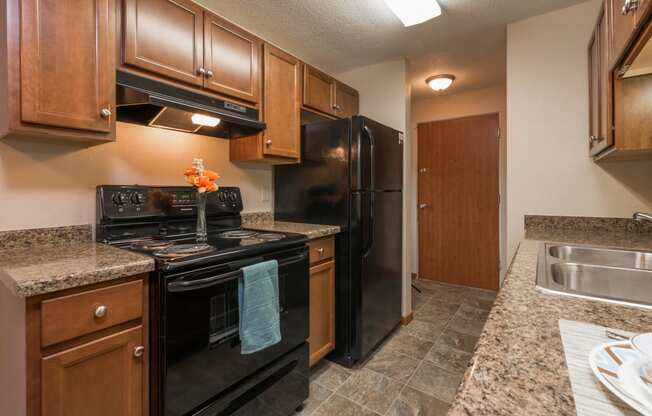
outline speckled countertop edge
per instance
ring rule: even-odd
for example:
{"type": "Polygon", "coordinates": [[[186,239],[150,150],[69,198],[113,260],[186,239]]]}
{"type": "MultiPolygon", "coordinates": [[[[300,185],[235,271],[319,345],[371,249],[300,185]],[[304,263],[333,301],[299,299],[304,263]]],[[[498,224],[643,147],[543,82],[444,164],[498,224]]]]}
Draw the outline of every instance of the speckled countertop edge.
{"type": "Polygon", "coordinates": [[[535,288],[537,259],[541,241],[592,244],[613,247],[652,249],[652,236],[627,233],[598,233],[579,230],[556,230],[528,231],[528,239],[522,241],[492,310],[453,404],[448,414],[452,416],[467,415],[575,415],[576,411],[568,374],[558,322],[562,319],[579,321],[637,332],[652,330],[652,311],[644,310],[542,293],[535,288]]]}
{"type": "Polygon", "coordinates": [[[92,241],[92,227],[89,225],[73,226],[0,232],[0,280],[15,296],[25,298],[136,275],[154,270],[154,262],[152,258],[92,241]]]}
{"type": "Polygon", "coordinates": [[[296,233],[306,235],[309,240],[321,238],[337,234],[341,232],[340,226],[314,224],[279,221],[274,221],[272,212],[259,212],[257,213],[250,213],[242,214],[243,227],[262,231],[296,233]]]}

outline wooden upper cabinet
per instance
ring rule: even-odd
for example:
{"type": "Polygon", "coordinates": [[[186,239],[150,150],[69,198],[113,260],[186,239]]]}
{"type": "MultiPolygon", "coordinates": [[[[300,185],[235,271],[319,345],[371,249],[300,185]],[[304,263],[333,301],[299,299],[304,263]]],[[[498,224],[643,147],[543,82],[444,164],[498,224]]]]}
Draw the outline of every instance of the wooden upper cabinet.
{"type": "Polygon", "coordinates": [[[142,346],[143,328],[139,326],[55,354],[42,359],[42,399],[41,416],[113,416],[117,415],[132,416],[141,416],[145,414],[143,407],[143,361],[147,357],[136,349],[142,346]]]}
{"type": "Polygon", "coordinates": [[[610,61],[607,13],[603,11],[600,16],[589,45],[588,55],[589,63],[589,146],[591,155],[595,155],[613,144],[612,122],[610,109],[612,85],[609,61],[610,61]]]}
{"type": "Polygon", "coordinates": [[[359,93],[354,89],[338,81],[336,82],[335,105],[335,114],[341,118],[347,118],[358,114],[359,100],[359,93]]]}
{"type": "Polygon", "coordinates": [[[204,68],[206,72],[204,86],[213,91],[242,99],[257,104],[260,100],[260,57],[262,41],[253,35],[248,33],[212,13],[204,12],[204,68]]]}
{"type": "Polygon", "coordinates": [[[204,51],[203,8],[189,0],[124,0],[123,16],[124,24],[123,34],[124,50],[124,63],[174,79],[199,86],[203,86],[204,78],[200,71],[203,67],[204,51]]]}
{"type": "Polygon", "coordinates": [[[331,115],[336,115],[335,110],[335,96],[336,82],[333,78],[314,68],[309,65],[305,64],[303,76],[303,105],[312,109],[331,115]]]}
{"type": "Polygon", "coordinates": [[[301,63],[298,59],[271,45],[265,43],[264,50],[264,121],[268,124],[264,134],[264,154],[275,156],[298,159],[300,155],[300,123],[301,63]]]}
{"type": "Polygon", "coordinates": [[[607,11],[609,14],[611,34],[610,32],[611,45],[610,48],[612,57],[611,66],[615,65],[621,58],[625,48],[632,36],[636,26],[636,13],[634,9],[624,13],[625,2],[630,3],[630,0],[607,0],[608,4],[607,11]]]}
{"type": "Polygon", "coordinates": [[[107,133],[112,130],[115,101],[115,46],[115,0],[88,0],[81,2],[63,2],[59,0],[21,0],[20,20],[20,120],[26,123],[107,133]]]}

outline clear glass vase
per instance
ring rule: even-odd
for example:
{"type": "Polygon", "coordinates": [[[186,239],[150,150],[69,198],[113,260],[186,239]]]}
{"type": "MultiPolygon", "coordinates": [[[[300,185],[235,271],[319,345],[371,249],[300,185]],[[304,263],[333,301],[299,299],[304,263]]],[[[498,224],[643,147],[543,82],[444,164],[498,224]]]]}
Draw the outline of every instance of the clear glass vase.
{"type": "Polygon", "coordinates": [[[197,214],[196,237],[196,242],[199,244],[206,244],[207,240],[207,231],[206,212],[207,192],[201,192],[197,191],[197,214]]]}

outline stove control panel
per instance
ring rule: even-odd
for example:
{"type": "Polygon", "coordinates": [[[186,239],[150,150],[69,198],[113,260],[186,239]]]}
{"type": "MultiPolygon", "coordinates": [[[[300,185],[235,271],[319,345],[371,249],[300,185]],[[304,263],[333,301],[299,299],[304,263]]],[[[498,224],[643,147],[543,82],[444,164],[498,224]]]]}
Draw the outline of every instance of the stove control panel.
{"type": "MultiPolygon", "coordinates": [[[[197,191],[192,187],[154,187],[134,185],[104,185],[97,187],[96,199],[97,203],[97,217],[99,221],[103,219],[121,219],[155,217],[180,217],[195,216],[197,212],[197,191]]],[[[207,215],[232,214],[240,213],[243,208],[242,196],[238,187],[221,187],[216,191],[208,194],[206,211],[207,215]]]]}

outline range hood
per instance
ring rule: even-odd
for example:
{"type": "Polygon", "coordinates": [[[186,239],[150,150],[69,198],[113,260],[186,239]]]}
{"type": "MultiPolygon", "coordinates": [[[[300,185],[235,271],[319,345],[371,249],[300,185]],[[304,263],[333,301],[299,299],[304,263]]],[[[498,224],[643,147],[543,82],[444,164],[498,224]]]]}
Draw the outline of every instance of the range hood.
{"type": "Polygon", "coordinates": [[[179,88],[147,78],[118,70],[117,75],[117,120],[124,122],[174,130],[229,139],[254,135],[266,128],[266,124],[259,121],[259,111],[255,109],[179,88]]]}

